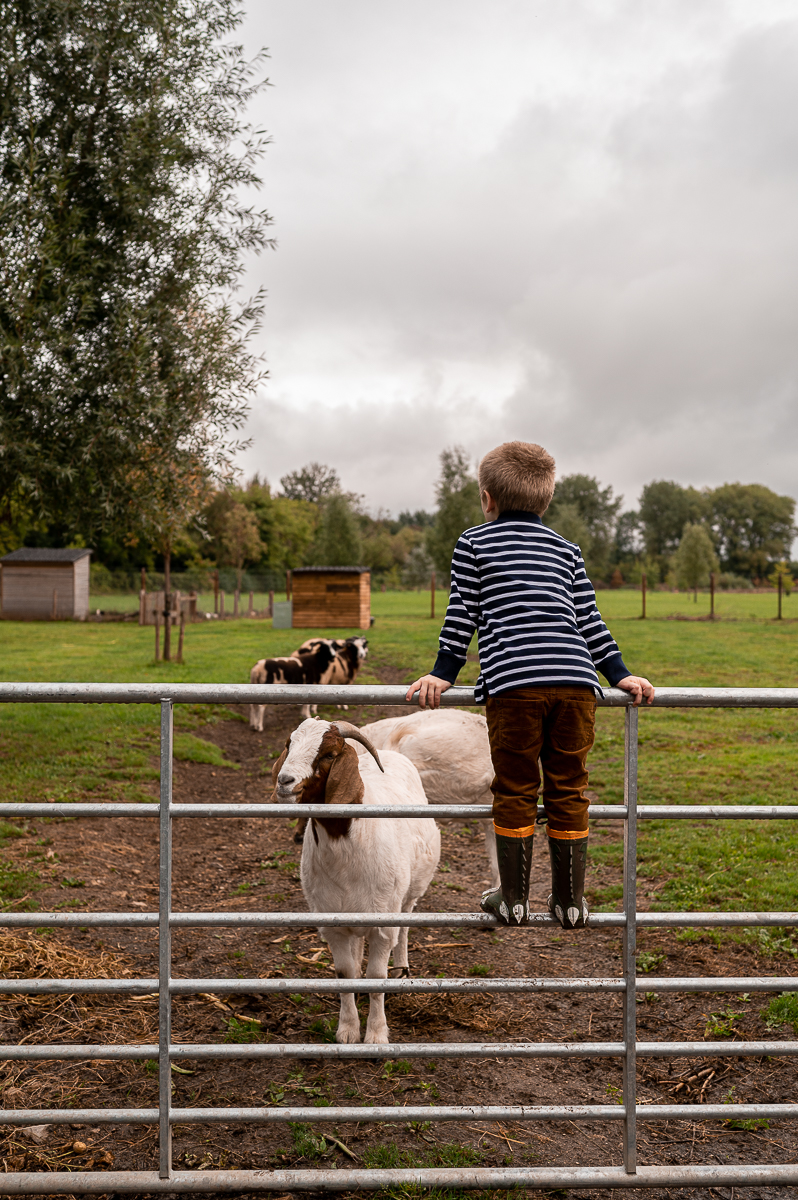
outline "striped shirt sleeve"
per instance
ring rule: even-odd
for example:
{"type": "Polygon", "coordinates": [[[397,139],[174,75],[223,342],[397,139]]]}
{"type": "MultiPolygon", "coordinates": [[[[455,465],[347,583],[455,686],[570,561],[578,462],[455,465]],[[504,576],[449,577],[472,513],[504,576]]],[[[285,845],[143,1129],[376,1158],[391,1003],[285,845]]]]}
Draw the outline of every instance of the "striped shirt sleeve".
{"type": "Polygon", "coordinates": [[[612,687],[630,673],[623,660],[619,648],[598,611],[594,589],[587,575],[583,559],[580,553],[577,558],[574,579],[573,592],[577,626],[584,639],[595,667],[602,672],[612,687]]]}
{"type": "Polygon", "coordinates": [[[479,614],[480,582],[474,550],[466,536],[462,534],[455,546],[452,559],[450,596],[444,622],[441,630],[438,655],[431,674],[453,684],[466,661],[467,651],[477,626],[479,614]]]}

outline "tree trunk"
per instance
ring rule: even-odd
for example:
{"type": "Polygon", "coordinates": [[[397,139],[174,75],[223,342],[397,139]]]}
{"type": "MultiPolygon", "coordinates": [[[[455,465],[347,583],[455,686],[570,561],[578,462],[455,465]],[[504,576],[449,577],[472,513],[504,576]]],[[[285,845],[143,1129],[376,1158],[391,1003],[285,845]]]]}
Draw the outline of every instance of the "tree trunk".
{"type": "Polygon", "coordinates": [[[170,569],[171,563],[171,550],[169,546],[164,553],[164,639],[163,658],[166,662],[171,661],[171,575],[170,569]]]}

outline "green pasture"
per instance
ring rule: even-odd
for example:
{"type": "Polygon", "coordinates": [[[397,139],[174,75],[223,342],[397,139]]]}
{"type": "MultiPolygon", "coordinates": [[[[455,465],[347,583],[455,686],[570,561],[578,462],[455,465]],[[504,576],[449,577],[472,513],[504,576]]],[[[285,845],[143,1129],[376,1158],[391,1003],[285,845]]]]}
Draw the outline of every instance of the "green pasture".
{"type": "MultiPolygon", "coordinates": [[[[685,619],[705,615],[709,598],[657,592],[648,595],[648,620],[639,620],[639,593],[621,590],[600,592],[598,601],[630,668],[660,685],[733,686],[795,686],[798,660],[798,596],[784,597],[784,621],[775,621],[775,596],[763,594],[718,595],[715,622],[685,619]]],[[[154,630],[131,623],[2,623],[0,669],[3,679],[24,681],[245,682],[256,658],[287,653],[313,633],[342,636],[357,630],[272,630],[269,620],[244,618],[237,621],[203,621],[186,628],[184,665],[153,663],[154,630]]],[[[5,705],[0,707],[0,775],[6,800],[152,799],[155,794],[158,713],[154,706],[5,705]]],[[[798,712],[777,710],[652,710],[641,713],[640,803],[797,803],[798,712]]],[[[798,833],[791,822],[677,822],[643,822],[640,835],[641,890],[652,907],[794,910],[798,833]]],[[[371,604],[376,623],[369,632],[370,656],[360,680],[367,682],[388,676],[409,681],[432,667],[446,595],[436,595],[437,620],[429,618],[429,593],[375,593],[371,604]]],[[[622,800],[623,715],[619,711],[599,710],[590,784],[604,803],[622,800]]],[[[223,763],[220,753],[193,733],[203,722],[219,720],[225,712],[198,706],[177,706],[178,757],[223,763]]],[[[593,858],[619,862],[620,844],[605,842],[594,849],[593,858]]],[[[592,898],[603,907],[616,907],[618,890],[610,888],[592,898]]],[[[0,898],[12,904],[17,893],[0,870],[0,898]]],[[[460,681],[472,684],[479,670],[475,660],[464,667],[460,681]]],[[[112,598],[103,597],[96,604],[107,609],[112,598]]]]}

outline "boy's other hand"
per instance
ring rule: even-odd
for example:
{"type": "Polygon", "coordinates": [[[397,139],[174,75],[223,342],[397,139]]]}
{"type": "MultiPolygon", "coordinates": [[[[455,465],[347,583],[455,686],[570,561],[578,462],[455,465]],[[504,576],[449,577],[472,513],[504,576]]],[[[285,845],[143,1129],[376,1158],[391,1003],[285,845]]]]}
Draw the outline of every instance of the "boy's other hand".
{"type": "Polygon", "coordinates": [[[635,705],[639,705],[642,701],[644,697],[649,705],[652,703],[655,695],[655,689],[648,679],[631,675],[620,680],[615,686],[627,691],[633,695],[635,705]]]}
{"type": "Polygon", "coordinates": [[[418,699],[419,705],[422,709],[428,706],[432,708],[440,708],[440,698],[443,692],[449,689],[452,685],[447,681],[428,673],[411,684],[406,695],[406,700],[411,701],[415,692],[418,691],[418,699]]]}

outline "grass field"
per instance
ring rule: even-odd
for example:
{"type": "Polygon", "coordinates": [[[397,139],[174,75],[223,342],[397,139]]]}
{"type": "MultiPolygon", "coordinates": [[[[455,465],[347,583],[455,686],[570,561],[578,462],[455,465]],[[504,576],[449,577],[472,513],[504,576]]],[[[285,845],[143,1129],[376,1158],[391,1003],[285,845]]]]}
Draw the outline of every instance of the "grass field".
{"type": "MultiPolygon", "coordinates": [[[[632,591],[600,592],[599,603],[631,669],[662,685],[733,686],[794,686],[798,659],[798,595],[784,598],[784,621],[775,621],[776,595],[719,595],[715,622],[684,619],[706,614],[709,598],[662,593],[648,595],[648,621],[639,620],[640,597],[632,591]]],[[[780,710],[652,710],[641,715],[640,799],[642,803],[797,803],[798,713],[780,710]]],[[[256,658],[290,652],[300,639],[299,631],[273,630],[266,620],[197,623],[186,630],[185,665],[153,663],[154,630],[122,623],[2,623],[2,678],[22,681],[245,682],[256,658]]],[[[158,714],[151,706],[4,705],[0,711],[0,779],[7,800],[133,799],[150,798],[143,785],[153,780],[158,714]]],[[[646,823],[640,838],[641,889],[652,907],[794,909],[798,834],[791,822],[646,823]]],[[[375,681],[389,668],[408,680],[431,668],[446,594],[438,594],[438,621],[430,620],[428,593],[374,593],[369,659],[361,680],[375,681]]],[[[622,713],[606,710],[598,713],[596,745],[591,758],[591,785],[603,802],[618,802],[622,794],[622,713]]],[[[192,759],[215,751],[191,733],[200,723],[221,715],[200,707],[177,706],[178,756],[192,759]]],[[[0,869],[0,901],[13,904],[15,891],[0,869]]],[[[616,860],[620,850],[613,844],[596,848],[595,856],[616,860]]],[[[461,675],[462,683],[473,683],[479,666],[470,661],[461,675]]],[[[613,908],[618,897],[609,889],[596,900],[613,908]]],[[[110,608],[112,597],[96,597],[96,607],[110,608]]],[[[306,635],[357,631],[306,631],[306,635]]]]}

